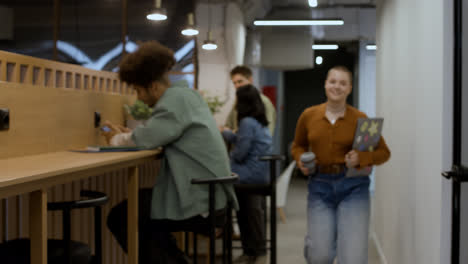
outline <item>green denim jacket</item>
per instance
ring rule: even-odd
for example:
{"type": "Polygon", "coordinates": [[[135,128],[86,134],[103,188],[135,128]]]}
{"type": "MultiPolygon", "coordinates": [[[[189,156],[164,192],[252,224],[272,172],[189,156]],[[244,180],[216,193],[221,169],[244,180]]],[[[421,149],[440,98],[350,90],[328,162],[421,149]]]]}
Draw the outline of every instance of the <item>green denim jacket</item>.
{"type": "MultiPolygon", "coordinates": [[[[144,126],[137,127],[132,134],[132,139],[136,145],[151,149],[163,146],[164,152],[159,173],[156,177],[156,182],[153,188],[151,211],[151,218],[156,219],[170,219],[175,220],[186,219],[193,216],[208,213],[208,185],[191,185],[191,180],[197,178],[208,178],[229,176],[231,172],[228,155],[224,142],[213,117],[207,105],[197,91],[190,89],[185,81],[178,81],[166,90],[153,109],[153,114],[144,126]]],[[[225,207],[228,199],[234,202],[235,208],[238,208],[232,184],[219,184],[216,188],[216,209],[221,209],[225,207]]]]}

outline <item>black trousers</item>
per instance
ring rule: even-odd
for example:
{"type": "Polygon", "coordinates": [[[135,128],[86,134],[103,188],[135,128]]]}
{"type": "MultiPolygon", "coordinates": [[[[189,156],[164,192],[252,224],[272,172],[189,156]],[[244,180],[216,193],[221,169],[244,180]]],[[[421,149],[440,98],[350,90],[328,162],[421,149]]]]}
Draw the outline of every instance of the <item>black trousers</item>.
{"type": "MultiPolygon", "coordinates": [[[[170,232],[185,231],[195,232],[201,234],[209,234],[209,224],[208,219],[199,215],[188,219],[180,220],[161,219],[155,220],[150,218],[152,189],[140,189],[139,194],[139,263],[163,264],[176,263],[189,263],[188,259],[184,254],[177,246],[175,239],[170,232]]],[[[126,253],[127,251],[127,199],[111,209],[107,219],[107,225],[119,244],[126,253]]],[[[225,215],[223,210],[217,212],[217,225],[221,225],[225,219],[225,215]]]]}
{"type": "Polygon", "coordinates": [[[264,212],[265,208],[265,197],[261,195],[257,195],[247,194],[237,189],[235,190],[239,205],[239,211],[237,211],[237,216],[241,239],[242,248],[245,255],[254,256],[261,256],[266,254],[265,227],[265,216],[264,212]]]}

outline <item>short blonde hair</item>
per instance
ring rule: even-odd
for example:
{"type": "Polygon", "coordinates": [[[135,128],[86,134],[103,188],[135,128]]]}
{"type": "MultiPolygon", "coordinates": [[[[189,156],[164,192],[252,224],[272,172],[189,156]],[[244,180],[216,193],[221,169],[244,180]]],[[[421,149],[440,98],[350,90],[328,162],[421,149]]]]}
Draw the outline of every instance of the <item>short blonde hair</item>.
{"type": "Polygon", "coordinates": [[[338,65],[336,66],[335,66],[329,69],[327,73],[327,80],[328,78],[328,77],[331,71],[334,70],[341,71],[347,73],[349,77],[350,83],[352,83],[353,79],[352,73],[346,66],[338,65]]]}

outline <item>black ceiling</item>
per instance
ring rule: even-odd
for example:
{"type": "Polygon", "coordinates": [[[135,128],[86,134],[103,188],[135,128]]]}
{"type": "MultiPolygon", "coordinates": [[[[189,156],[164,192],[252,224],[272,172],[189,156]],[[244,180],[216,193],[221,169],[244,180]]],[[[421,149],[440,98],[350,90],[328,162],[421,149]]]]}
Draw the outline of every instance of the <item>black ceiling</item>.
{"type": "MultiPolygon", "coordinates": [[[[61,0],[61,11],[60,34],[59,39],[78,47],[93,59],[99,58],[102,54],[119,44],[122,36],[122,0],[61,0]]],[[[0,49],[4,49],[50,59],[52,55],[51,49],[53,36],[54,0],[0,0],[0,5],[12,8],[14,12],[14,40],[0,41],[0,49]]],[[[186,25],[187,13],[194,12],[195,0],[162,0],[162,5],[167,11],[168,17],[166,21],[153,22],[146,19],[146,13],[153,8],[154,0],[128,0],[128,36],[130,40],[135,41],[157,40],[175,50],[187,43],[188,39],[180,34],[180,30],[186,25]]]]}

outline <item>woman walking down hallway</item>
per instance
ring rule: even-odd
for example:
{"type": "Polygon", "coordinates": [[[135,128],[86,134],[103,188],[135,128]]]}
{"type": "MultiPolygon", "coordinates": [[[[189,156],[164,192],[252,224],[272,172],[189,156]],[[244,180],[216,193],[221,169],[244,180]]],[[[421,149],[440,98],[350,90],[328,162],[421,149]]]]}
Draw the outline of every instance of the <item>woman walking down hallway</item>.
{"type": "Polygon", "coordinates": [[[372,152],[354,151],[352,147],[358,118],[367,116],[355,108],[346,104],[346,100],[352,89],[352,73],[344,66],[335,66],[328,71],[325,83],[325,90],[327,99],[325,103],[307,108],[301,115],[297,123],[294,142],[292,148],[292,153],[300,169],[305,175],[309,175],[308,188],[307,223],[307,233],[305,240],[304,255],[308,264],[332,264],[336,256],[339,263],[352,264],[367,264],[369,214],[370,206],[368,189],[370,181],[368,176],[346,177],[346,171],[350,168],[360,168],[385,163],[390,157],[390,150],[381,136],[377,148],[372,152]],[[301,162],[301,155],[310,151],[316,154],[314,172],[301,162]]]}

